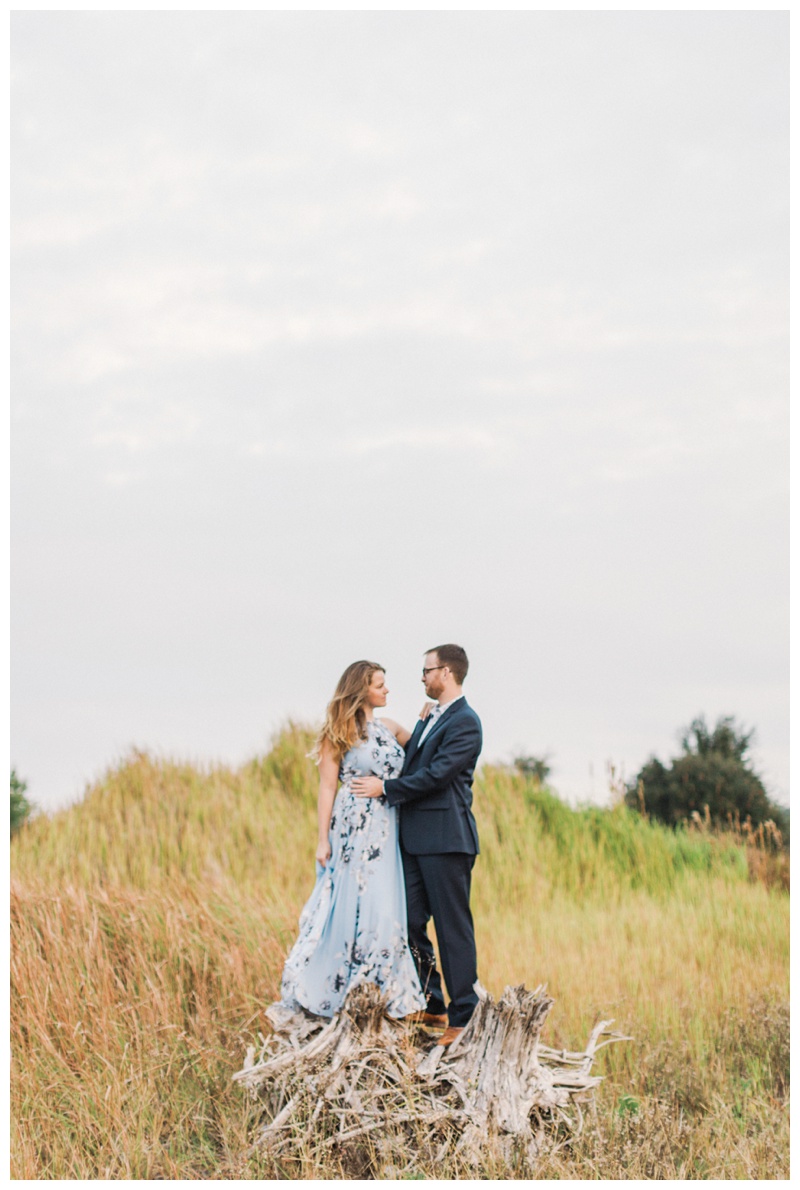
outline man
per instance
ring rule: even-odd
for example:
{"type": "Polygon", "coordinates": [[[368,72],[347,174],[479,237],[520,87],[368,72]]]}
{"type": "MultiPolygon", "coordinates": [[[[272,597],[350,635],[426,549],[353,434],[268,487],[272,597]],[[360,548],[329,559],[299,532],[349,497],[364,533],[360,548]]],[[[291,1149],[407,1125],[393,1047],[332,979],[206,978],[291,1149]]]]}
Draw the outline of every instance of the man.
{"type": "Polygon", "coordinates": [[[422,677],[428,697],[438,701],[428,717],[418,721],[406,746],[406,759],[399,778],[362,777],[353,781],[351,790],[359,796],[376,797],[384,793],[389,804],[400,806],[400,838],[405,878],[410,946],[427,999],[426,1011],[416,1015],[417,1022],[446,1029],[438,1044],[449,1045],[460,1036],[477,1003],[477,969],[473,922],[469,904],[472,867],[479,850],[477,827],[471,810],[473,773],[482,745],[481,722],[464,697],[462,687],[469,666],[465,650],[451,643],[426,652],[422,677]],[[450,999],[446,1015],[442,985],[426,926],[433,917],[445,983],[450,999]]]}

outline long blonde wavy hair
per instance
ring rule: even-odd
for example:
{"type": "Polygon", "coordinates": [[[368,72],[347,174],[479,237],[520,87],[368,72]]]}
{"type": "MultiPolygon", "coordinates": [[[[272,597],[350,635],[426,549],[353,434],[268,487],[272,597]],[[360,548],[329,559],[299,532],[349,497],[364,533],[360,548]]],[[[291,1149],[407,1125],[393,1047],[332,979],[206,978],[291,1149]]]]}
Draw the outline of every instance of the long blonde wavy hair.
{"type": "Polygon", "coordinates": [[[318,760],[323,743],[328,740],[338,761],[358,740],[366,739],[366,718],[364,707],[367,701],[367,693],[375,671],[385,673],[384,666],[374,662],[361,660],[349,665],[340,678],[333,696],[327,708],[325,721],[316,741],[312,755],[318,760]]]}

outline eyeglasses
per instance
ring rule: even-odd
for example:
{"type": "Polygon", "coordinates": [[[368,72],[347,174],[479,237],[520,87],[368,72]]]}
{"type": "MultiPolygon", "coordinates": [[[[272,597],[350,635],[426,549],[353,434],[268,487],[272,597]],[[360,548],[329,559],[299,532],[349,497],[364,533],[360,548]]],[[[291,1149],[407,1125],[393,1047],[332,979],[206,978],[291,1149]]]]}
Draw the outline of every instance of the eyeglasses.
{"type": "Polygon", "coordinates": [[[445,664],[433,667],[425,668],[422,669],[422,675],[424,679],[428,673],[441,669],[448,668],[445,664]]]}

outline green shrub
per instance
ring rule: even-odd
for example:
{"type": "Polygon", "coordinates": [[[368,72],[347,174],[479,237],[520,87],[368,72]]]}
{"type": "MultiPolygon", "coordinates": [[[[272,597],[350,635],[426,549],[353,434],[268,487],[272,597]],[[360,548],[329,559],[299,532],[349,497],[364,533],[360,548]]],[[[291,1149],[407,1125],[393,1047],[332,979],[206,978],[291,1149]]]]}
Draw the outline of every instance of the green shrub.
{"type": "Polygon", "coordinates": [[[750,820],[753,827],[772,820],[788,840],[789,815],[787,811],[770,800],[761,779],[751,767],[748,752],[753,733],[739,730],[731,716],[720,718],[712,732],[701,715],[683,733],[681,739],[683,753],[667,766],[652,756],[626,789],[625,800],[630,807],[643,811],[650,817],[671,826],[706,815],[706,811],[715,824],[725,826],[750,820]]]}
{"type": "Polygon", "coordinates": [[[18,778],[15,769],[11,769],[10,778],[10,798],[11,802],[10,817],[10,832],[12,836],[29,818],[33,811],[33,804],[24,796],[27,788],[26,783],[18,778]]]}

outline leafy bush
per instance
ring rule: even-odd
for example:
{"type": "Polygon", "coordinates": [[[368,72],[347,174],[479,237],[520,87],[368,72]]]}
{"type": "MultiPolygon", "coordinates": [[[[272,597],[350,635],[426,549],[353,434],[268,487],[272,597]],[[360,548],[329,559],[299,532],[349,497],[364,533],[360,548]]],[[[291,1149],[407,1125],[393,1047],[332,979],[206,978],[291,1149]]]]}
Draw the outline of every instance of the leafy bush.
{"type": "Polygon", "coordinates": [[[27,787],[26,783],[18,778],[15,769],[11,769],[10,778],[10,799],[11,803],[10,814],[10,831],[12,835],[26,822],[32,813],[33,807],[25,795],[27,787]]]}
{"type": "Polygon", "coordinates": [[[545,783],[551,772],[551,768],[547,762],[547,758],[534,756],[523,755],[514,758],[513,764],[515,768],[524,775],[532,777],[541,784],[545,783]]]}
{"type": "Polygon", "coordinates": [[[681,736],[683,754],[666,766],[653,756],[626,789],[625,800],[629,806],[643,810],[647,815],[672,826],[707,812],[715,823],[724,826],[749,820],[754,827],[771,820],[775,822],[784,836],[788,837],[789,813],[770,800],[761,779],[751,767],[748,752],[753,732],[744,732],[737,728],[732,716],[721,717],[711,732],[701,715],[693,721],[681,736]]]}

